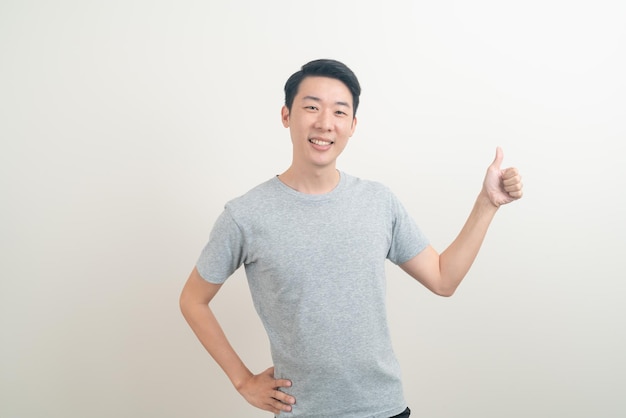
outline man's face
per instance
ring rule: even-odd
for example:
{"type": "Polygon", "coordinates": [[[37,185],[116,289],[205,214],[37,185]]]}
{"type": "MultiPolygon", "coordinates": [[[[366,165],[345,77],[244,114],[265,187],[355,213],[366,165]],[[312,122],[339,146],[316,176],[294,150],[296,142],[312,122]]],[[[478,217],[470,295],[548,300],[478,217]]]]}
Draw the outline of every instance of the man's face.
{"type": "Polygon", "coordinates": [[[345,84],[337,79],[322,77],[307,77],[301,81],[290,112],[286,107],[282,108],[282,121],[284,126],[289,128],[293,145],[293,164],[303,168],[314,168],[335,167],[336,160],[346,146],[356,127],[356,119],[353,112],[353,101],[351,93],[345,84]]]}

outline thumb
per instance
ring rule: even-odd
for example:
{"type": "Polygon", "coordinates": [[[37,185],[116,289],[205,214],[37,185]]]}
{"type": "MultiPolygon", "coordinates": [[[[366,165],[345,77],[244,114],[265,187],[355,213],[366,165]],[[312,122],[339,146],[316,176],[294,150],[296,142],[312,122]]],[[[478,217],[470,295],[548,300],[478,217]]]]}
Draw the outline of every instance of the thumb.
{"type": "Polygon", "coordinates": [[[498,146],[496,149],[496,155],[494,160],[491,165],[495,168],[499,170],[500,170],[501,164],[503,160],[504,156],[502,148],[498,146]]]}

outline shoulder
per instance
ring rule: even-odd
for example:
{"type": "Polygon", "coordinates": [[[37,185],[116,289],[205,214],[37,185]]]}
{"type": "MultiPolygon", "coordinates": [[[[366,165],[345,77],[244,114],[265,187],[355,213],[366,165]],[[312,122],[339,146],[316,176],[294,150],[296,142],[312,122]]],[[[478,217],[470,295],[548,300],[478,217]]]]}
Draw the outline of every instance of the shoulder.
{"type": "Polygon", "coordinates": [[[254,187],[245,193],[228,201],[225,205],[225,210],[229,212],[233,215],[244,215],[248,213],[255,213],[262,209],[273,205],[272,201],[277,201],[279,193],[277,193],[278,189],[275,178],[272,178],[254,187]]]}
{"type": "Polygon", "coordinates": [[[349,200],[354,201],[360,201],[367,206],[368,210],[372,211],[376,208],[395,217],[403,214],[407,211],[398,197],[390,187],[378,181],[368,180],[348,175],[346,176],[348,193],[353,195],[349,200]]]}
{"type": "Polygon", "coordinates": [[[393,193],[389,187],[380,182],[362,178],[351,175],[350,174],[342,173],[345,177],[346,183],[346,189],[347,189],[353,192],[367,194],[371,196],[376,196],[389,198],[393,198],[393,193]]]}

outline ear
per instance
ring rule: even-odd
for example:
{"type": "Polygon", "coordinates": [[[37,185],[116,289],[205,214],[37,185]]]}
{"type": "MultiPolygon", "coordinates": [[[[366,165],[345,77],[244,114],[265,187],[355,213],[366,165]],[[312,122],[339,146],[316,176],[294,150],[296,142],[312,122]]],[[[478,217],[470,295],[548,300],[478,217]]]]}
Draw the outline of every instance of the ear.
{"type": "Polygon", "coordinates": [[[283,106],[281,110],[281,120],[284,127],[287,128],[289,127],[289,109],[285,106],[283,106]]]}
{"type": "Polygon", "coordinates": [[[354,134],[356,127],[357,123],[357,119],[358,118],[354,117],[352,122],[351,129],[350,137],[354,134]]]}

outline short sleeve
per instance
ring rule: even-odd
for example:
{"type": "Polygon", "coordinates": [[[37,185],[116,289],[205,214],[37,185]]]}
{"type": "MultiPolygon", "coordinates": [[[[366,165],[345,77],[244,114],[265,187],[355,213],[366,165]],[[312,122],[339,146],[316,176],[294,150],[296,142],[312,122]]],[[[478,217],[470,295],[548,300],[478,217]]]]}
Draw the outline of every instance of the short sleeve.
{"type": "Polygon", "coordinates": [[[392,223],[392,239],[389,252],[387,258],[395,264],[402,264],[417,255],[429,245],[429,241],[403,206],[396,196],[392,194],[391,199],[392,223]]]}
{"type": "Polygon", "coordinates": [[[210,234],[209,240],[203,250],[196,264],[197,269],[200,275],[209,282],[217,284],[223,283],[242,265],[245,254],[245,241],[243,233],[228,210],[229,209],[225,209],[216,221],[210,234]]]}

